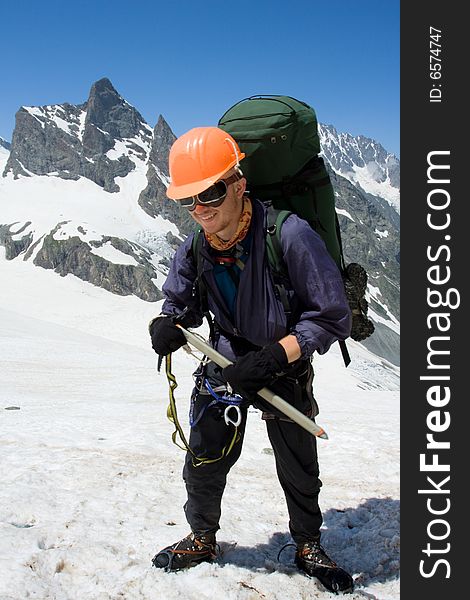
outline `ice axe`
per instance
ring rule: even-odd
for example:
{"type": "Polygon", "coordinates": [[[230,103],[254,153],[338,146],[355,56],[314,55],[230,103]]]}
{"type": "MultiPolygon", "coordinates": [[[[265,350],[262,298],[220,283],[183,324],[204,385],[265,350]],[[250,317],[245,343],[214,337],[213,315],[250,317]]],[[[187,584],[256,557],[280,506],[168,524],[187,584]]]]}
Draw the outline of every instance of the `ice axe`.
{"type": "MultiPolygon", "coordinates": [[[[328,436],[324,429],[277,395],[266,388],[263,388],[256,393],[296,423],[314,436],[324,439],[328,439],[328,436]]],[[[220,367],[223,368],[233,363],[222,355],[201,338],[188,331],[178,324],[177,326],[181,329],[188,343],[204,354],[220,367]]]]}

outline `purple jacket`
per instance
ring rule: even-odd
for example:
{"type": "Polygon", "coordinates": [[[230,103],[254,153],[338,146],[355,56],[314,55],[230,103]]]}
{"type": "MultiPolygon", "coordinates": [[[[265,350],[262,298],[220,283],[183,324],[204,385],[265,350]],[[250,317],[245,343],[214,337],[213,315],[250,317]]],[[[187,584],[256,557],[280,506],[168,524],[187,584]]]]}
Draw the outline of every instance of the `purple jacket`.
{"type": "MultiPolygon", "coordinates": [[[[201,251],[203,276],[207,289],[209,308],[220,328],[230,334],[239,336],[260,347],[277,341],[290,332],[296,336],[304,358],[308,358],[316,351],[321,354],[325,353],[334,341],[347,339],[350,332],[351,318],[340,271],[327,251],[322,238],[303,220],[292,214],[285,221],[282,227],[281,240],[284,261],[288,271],[291,285],[290,294],[298,307],[294,324],[288,330],[286,315],[281,301],[277,299],[266,252],[266,209],[259,201],[253,201],[253,207],[251,247],[245,267],[240,275],[235,316],[232,323],[213,275],[213,264],[205,237],[201,251]]],[[[190,235],[175,253],[168,277],[162,289],[166,297],[162,309],[162,314],[177,315],[189,306],[185,321],[188,327],[198,327],[202,322],[202,314],[198,299],[193,294],[193,285],[196,278],[196,265],[192,255],[192,245],[193,235],[190,235]]],[[[234,353],[228,339],[222,335],[217,343],[217,350],[230,359],[234,360],[234,353]]]]}

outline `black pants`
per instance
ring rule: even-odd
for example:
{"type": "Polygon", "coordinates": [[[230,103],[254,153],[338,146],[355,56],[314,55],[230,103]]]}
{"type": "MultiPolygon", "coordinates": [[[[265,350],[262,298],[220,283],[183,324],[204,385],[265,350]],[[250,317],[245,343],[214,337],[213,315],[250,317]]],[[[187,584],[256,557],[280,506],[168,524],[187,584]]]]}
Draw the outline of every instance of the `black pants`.
{"type": "MultiPolygon", "coordinates": [[[[318,496],[321,485],[317,456],[316,438],[295,423],[265,412],[267,431],[274,453],[278,478],[285,494],[290,519],[289,526],[293,539],[298,544],[315,539],[319,539],[322,517],[318,502],[318,496]]],[[[242,420],[238,430],[238,439],[229,453],[216,462],[197,465],[193,457],[188,451],[183,472],[188,498],[184,507],[187,520],[193,532],[201,534],[218,531],[221,512],[221,502],[228,473],[239,457],[242,447],[247,415],[247,406],[241,406],[242,420]]],[[[194,453],[198,456],[211,459],[220,457],[233,438],[234,427],[226,425],[223,414],[226,406],[219,404],[209,407],[212,398],[201,385],[198,379],[194,392],[193,418],[197,421],[191,430],[189,444],[194,453]]],[[[305,414],[316,414],[316,407],[311,388],[313,373],[311,364],[300,365],[302,371],[299,375],[280,379],[272,386],[272,390],[305,414]]],[[[225,384],[217,368],[210,362],[204,374],[214,388],[225,384]]],[[[272,410],[269,404],[260,399],[254,405],[264,411],[272,410]]]]}

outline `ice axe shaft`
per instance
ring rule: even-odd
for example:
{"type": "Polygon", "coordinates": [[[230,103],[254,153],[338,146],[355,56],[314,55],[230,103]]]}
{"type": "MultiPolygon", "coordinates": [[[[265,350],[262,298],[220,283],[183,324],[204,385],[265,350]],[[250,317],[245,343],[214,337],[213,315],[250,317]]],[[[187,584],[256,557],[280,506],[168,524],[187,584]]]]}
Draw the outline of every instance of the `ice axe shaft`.
{"type": "MultiPolygon", "coordinates": [[[[280,397],[266,388],[262,388],[257,394],[303,428],[314,436],[324,439],[328,439],[327,433],[313,421],[299,411],[280,397]]],[[[233,363],[222,355],[199,337],[178,325],[182,331],[187,341],[198,350],[202,352],[221,368],[224,368],[233,363]]]]}

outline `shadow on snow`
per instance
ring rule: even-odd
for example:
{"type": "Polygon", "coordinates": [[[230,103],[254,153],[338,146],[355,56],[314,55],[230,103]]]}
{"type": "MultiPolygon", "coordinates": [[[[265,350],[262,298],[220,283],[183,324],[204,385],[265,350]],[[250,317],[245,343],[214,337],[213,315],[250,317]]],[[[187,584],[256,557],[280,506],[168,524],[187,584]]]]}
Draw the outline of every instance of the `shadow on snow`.
{"type": "MultiPolygon", "coordinates": [[[[399,512],[400,504],[398,500],[387,498],[370,498],[356,508],[332,509],[325,512],[322,530],[322,544],[329,555],[341,566],[353,574],[356,584],[364,585],[396,579],[399,575],[399,552],[400,548],[399,531],[400,525],[399,512]]],[[[219,559],[219,564],[229,564],[258,571],[264,569],[270,572],[275,571],[291,574],[297,571],[293,563],[295,547],[289,546],[282,550],[285,545],[293,542],[289,533],[275,532],[267,544],[259,544],[253,547],[232,546],[221,542],[222,555],[219,559]]]]}

